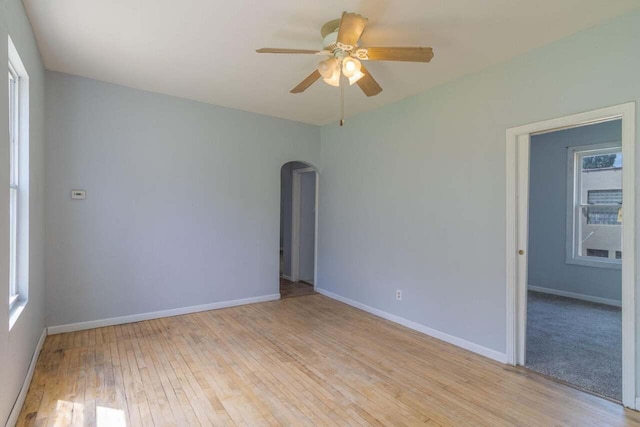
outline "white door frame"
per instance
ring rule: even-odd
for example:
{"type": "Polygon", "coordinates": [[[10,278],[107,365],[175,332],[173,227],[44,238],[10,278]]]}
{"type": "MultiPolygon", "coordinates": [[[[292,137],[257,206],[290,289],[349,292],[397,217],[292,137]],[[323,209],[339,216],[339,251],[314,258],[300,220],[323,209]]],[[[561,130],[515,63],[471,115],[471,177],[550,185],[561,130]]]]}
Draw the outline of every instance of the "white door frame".
{"type": "Polygon", "coordinates": [[[622,246],[624,257],[622,264],[622,392],[623,405],[636,409],[635,334],[635,122],[635,102],[628,103],[508,129],[506,133],[506,192],[506,227],[507,337],[507,363],[514,365],[524,365],[526,352],[526,306],[528,246],[529,163],[531,134],[574,127],[618,118],[622,120],[622,150],[624,162],[622,179],[624,203],[623,242],[622,246]]]}
{"type": "Polygon", "coordinates": [[[314,173],[316,178],[315,205],[315,228],[314,251],[314,281],[313,285],[315,290],[317,283],[317,263],[318,241],[318,213],[319,177],[315,168],[310,167],[293,170],[292,187],[292,222],[291,245],[291,278],[294,282],[299,280],[299,262],[300,240],[300,211],[301,187],[300,183],[301,175],[305,173],[314,173]]]}

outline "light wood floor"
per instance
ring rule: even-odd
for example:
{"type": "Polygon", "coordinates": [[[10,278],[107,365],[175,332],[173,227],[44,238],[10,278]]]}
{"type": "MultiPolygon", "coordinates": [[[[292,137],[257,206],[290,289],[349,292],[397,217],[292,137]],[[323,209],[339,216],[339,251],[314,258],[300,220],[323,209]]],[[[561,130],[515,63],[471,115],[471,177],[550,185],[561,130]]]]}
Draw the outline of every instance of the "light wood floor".
{"type": "Polygon", "coordinates": [[[318,295],[296,298],[47,337],[18,424],[53,425],[214,425],[458,425],[607,426],[640,424],[640,415],[610,402],[515,368],[508,367],[318,295]]]}

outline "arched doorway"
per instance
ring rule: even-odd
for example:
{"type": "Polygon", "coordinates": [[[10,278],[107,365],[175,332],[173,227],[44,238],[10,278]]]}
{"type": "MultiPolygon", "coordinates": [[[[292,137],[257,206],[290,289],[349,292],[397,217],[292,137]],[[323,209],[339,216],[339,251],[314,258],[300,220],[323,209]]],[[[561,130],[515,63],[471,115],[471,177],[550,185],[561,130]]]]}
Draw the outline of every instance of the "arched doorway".
{"type": "Polygon", "coordinates": [[[281,169],[280,250],[280,290],[281,298],[314,294],[316,270],[316,214],[318,181],[317,170],[308,163],[293,161],[283,165],[281,169]]]}

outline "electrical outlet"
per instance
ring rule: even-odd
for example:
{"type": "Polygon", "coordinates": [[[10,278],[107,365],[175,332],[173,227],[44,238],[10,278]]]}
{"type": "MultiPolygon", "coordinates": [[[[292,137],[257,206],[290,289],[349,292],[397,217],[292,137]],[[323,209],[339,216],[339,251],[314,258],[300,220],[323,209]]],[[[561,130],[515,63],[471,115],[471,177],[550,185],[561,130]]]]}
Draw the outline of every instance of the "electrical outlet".
{"type": "Polygon", "coordinates": [[[398,289],[396,291],[396,300],[400,301],[401,299],[402,301],[402,291],[398,289]]]}

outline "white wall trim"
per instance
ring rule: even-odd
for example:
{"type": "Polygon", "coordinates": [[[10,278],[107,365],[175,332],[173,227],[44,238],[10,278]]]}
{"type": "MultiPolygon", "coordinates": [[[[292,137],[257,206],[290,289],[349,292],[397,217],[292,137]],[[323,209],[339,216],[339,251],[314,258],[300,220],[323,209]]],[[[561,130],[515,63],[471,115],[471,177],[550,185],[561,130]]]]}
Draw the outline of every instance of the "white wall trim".
{"type": "Polygon", "coordinates": [[[31,359],[25,379],[5,425],[7,427],[11,427],[15,426],[25,401],[26,396],[32,380],[37,362],[39,356],[46,338],[47,336],[47,328],[44,328],[31,359]]]}
{"type": "Polygon", "coordinates": [[[454,336],[412,321],[404,318],[361,303],[320,288],[316,288],[316,291],[323,295],[367,312],[390,321],[394,322],[437,339],[454,345],[502,363],[506,363],[507,358],[506,354],[454,336]]]}
{"type": "Polygon", "coordinates": [[[636,393],[635,280],[635,246],[636,242],[635,227],[635,143],[636,110],[635,101],[623,104],[512,128],[506,130],[506,265],[507,335],[506,339],[507,361],[511,364],[524,364],[526,336],[526,320],[527,260],[528,238],[529,160],[530,138],[532,134],[596,123],[607,120],[620,118],[622,122],[622,150],[624,159],[623,178],[624,203],[622,283],[622,387],[623,405],[632,408],[636,407],[636,393]]]}
{"type": "Polygon", "coordinates": [[[543,293],[571,298],[618,307],[621,307],[622,305],[621,301],[582,294],[543,287],[529,285],[528,288],[529,290],[543,293]]]}
{"type": "Polygon", "coordinates": [[[285,275],[281,275],[280,277],[284,279],[289,281],[293,281],[293,278],[291,276],[285,275]]]}
{"type": "Polygon", "coordinates": [[[52,326],[48,327],[48,333],[49,335],[103,327],[136,322],[160,318],[169,317],[212,310],[243,305],[276,300],[280,299],[280,293],[242,299],[218,302],[208,304],[158,311],[104,319],[52,326]]]}

